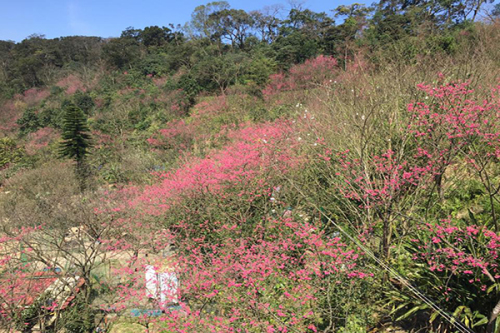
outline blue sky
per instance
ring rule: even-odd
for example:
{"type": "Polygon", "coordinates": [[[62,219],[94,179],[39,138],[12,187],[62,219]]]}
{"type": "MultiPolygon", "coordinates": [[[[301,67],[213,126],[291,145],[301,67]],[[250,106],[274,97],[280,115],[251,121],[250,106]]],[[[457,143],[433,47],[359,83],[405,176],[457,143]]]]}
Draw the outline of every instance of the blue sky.
{"type": "MultiPolygon", "coordinates": [[[[154,25],[165,26],[169,23],[182,24],[189,21],[191,14],[196,6],[208,3],[211,0],[78,0],[0,0],[0,40],[13,40],[18,42],[34,33],[43,34],[48,38],[73,35],[88,35],[106,37],[115,37],[120,35],[121,31],[130,26],[137,28],[154,25]]],[[[262,0],[233,0],[229,2],[232,8],[248,10],[261,9],[272,4],[281,4],[287,9],[291,8],[285,0],[270,1],[262,0]]],[[[303,7],[316,11],[328,11],[335,8],[339,5],[355,2],[351,0],[310,0],[301,2],[303,7]]]]}

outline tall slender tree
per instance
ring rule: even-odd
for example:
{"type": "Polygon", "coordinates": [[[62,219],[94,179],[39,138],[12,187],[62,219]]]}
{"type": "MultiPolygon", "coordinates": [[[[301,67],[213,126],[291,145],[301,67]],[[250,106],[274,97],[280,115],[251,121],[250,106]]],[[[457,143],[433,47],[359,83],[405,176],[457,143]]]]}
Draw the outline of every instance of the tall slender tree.
{"type": "Polygon", "coordinates": [[[76,163],[75,171],[79,182],[82,193],[86,187],[86,181],[88,177],[88,169],[85,161],[91,146],[91,138],[85,115],[81,109],[72,104],[68,104],[65,108],[62,137],[63,141],[60,148],[60,156],[73,159],[76,163]]]}

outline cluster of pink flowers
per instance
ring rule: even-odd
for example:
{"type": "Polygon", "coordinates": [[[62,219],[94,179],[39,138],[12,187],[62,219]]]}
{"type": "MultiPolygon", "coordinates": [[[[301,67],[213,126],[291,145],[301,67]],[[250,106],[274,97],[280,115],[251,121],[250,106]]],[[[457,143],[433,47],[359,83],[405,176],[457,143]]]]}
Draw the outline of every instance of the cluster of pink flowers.
{"type": "Polygon", "coordinates": [[[424,159],[429,169],[436,174],[442,174],[447,167],[456,161],[459,155],[465,155],[466,161],[477,169],[481,168],[475,161],[477,157],[484,159],[500,157],[500,132],[498,126],[500,118],[500,97],[498,93],[498,87],[493,89],[490,97],[480,102],[475,101],[471,95],[475,92],[470,87],[470,82],[448,83],[436,88],[421,84],[417,87],[432,98],[432,104],[420,103],[409,104],[408,109],[412,116],[411,122],[408,127],[409,131],[414,134],[418,144],[418,150],[417,157],[424,159]]]}
{"type": "MultiPolygon", "coordinates": [[[[362,161],[357,158],[352,158],[348,151],[341,152],[336,155],[336,161],[340,167],[335,175],[343,180],[339,185],[339,190],[346,198],[355,200],[360,202],[360,207],[365,208],[372,208],[378,206],[384,206],[418,185],[424,176],[426,170],[417,166],[411,166],[408,162],[397,157],[392,150],[389,150],[379,156],[377,155],[373,156],[369,164],[373,170],[367,171],[362,161]]],[[[330,159],[328,155],[332,152],[327,149],[323,158],[330,159]]]]}
{"type": "Polygon", "coordinates": [[[46,89],[31,88],[31,89],[26,90],[23,94],[21,98],[28,106],[32,106],[37,104],[43,100],[50,96],[50,92],[46,89]]]}
{"type": "Polygon", "coordinates": [[[193,127],[187,124],[185,120],[175,120],[167,123],[166,128],[160,130],[146,141],[153,146],[158,148],[169,149],[175,149],[181,151],[187,150],[191,146],[194,135],[193,127]]]}
{"type": "Polygon", "coordinates": [[[302,88],[313,87],[318,84],[328,84],[332,78],[339,74],[339,68],[338,61],[334,58],[330,56],[319,55],[318,57],[306,60],[303,64],[294,65],[290,68],[289,75],[296,84],[298,88],[302,88]]]}
{"type": "Polygon", "coordinates": [[[264,96],[268,99],[273,97],[282,92],[313,87],[319,85],[330,85],[335,77],[339,75],[339,69],[337,60],[330,56],[321,55],[315,58],[306,60],[303,64],[298,64],[291,67],[287,76],[283,73],[272,74],[269,78],[269,83],[262,91],[264,96]]]}
{"type": "MultiPolygon", "coordinates": [[[[154,304],[166,310],[162,316],[145,320],[156,321],[171,332],[201,331],[206,332],[243,332],[249,330],[268,332],[289,332],[293,331],[316,332],[323,315],[318,309],[321,298],[330,286],[348,285],[356,281],[370,278],[374,275],[358,265],[362,255],[350,248],[338,237],[326,235],[320,219],[312,221],[297,217],[276,216],[276,211],[283,211],[285,203],[271,199],[279,187],[271,186],[272,180],[269,175],[282,175],[297,168],[304,162],[300,155],[301,141],[296,139],[297,123],[290,121],[278,121],[273,123],[245,124],[223,128],[217,139],[227,144],[201,158],[190,156],[173,171],[157,173],[159,181],[140,192],[129,187],[121,192],[137,197],[127,203],[139,211],[135,218],[121,220],[121,229],[134,234],[136,243],[110,241],[108,247],[114,251],[130,250],[135,247],[155,249],[149,256],[137,254],[131,257],[128,265],[119,268],[113,273],[122,280],[116,287],[117,299],[111,308],[119,310],[141,305],[152,295],[146,288],[145,272],[151,269],[168,272],[175,271],[180,280],[179,291],[166,298],[180,301],[173,310],[169,301],[154,300],[154,304]],[[150,231],[143,235],[137,231],[143,227],[141,220],[157,216],[165,216],[174,210],[185,216],[152,237],[150,231]],[[217,209],[227,209],[228,217],[208,221],[199,218],[199,209],[193,202],[211,197],[217,209]],[[246,215],[232,214],[230,210],[269,204],[269,212],[259,217],[257,223],[246,215]],[[162,255],[173,243],[176,249],[175,254],[162,255]]],[[[184,121],[179,121],[160,133],[166,138],[174,138],[183,132],[184,121]]],[[[202,210],[208,212],[215,207],[205,206],[202,210]]]]}
{"type": "MultiPolygon", "coordinates": [[[[292,151],[295,145],[289,138],[291,128],[288,122],[278,122],[258,125],[242,125],[241,128],[229,131],[227,137],[234,141],[222,149],[211,152],[204,158],[198,158],[188,155],[184,164],[175,171],[159,174],[161,180],[159,184],[148,187],[136,201],[148,203],[157,209],[161,208],[165,209],[169,207],[168,202],[182,194],[186,194],[190,192],[217,192],[232,184],[249,181],[273,168],[284,170],[298,161],[293,159],[292,151]],[[284,145],[287,140],[291,141],[282,149],[277,151],[276,147],[281,140],[284,145]]],[[[168,130],[165,134],[179,135],[175,130],[168,130]]]]}
{"type": "Polygon", "coordinates": [[[45,127],[40,129],[33,133],[29,133],[29,140],[25,146],[27,154],[34,154],[41,149],[48,146],[52,142],[58,138],[59,134],[54,128],[45,127]]]}
{"type": "Polygon", "coordinates": [[[447,282],[447,289],[445,295],[446,300],[450,300],[452,293],[457,297],[463,297],[458,290],[462,289],[475,288],[474,294],[483,293],[487,297],[487,289],[498,282],[500,275],[498,260],[500,252],[500,236],[484,226],[471,225],[463,227],[450,219],[444,219],[439,223],[422,225],[419,229],[419,239],[414,240],[415,248],[412,259],[417,263],[422,262],[429,271],[440,276],[446,277],[447,282]]]}
{"type": "Polygon", "coordinates": [[[15,101],[9,100],[0,106],[0,130],[5,133],[12,131],[18,128],[17,120],[21,117],[22,111],[17,109],[15,101]]]}
{"type": "Polygon", "coordinates": [[[65,93],[68,95],[71,95],[79,91],[85,92],[87,90],[84,84],[81,79],[74,75],[70,75],[60,80],[56,83],[56,86],[65,89],[65,93]]]}
{"type": "MultiPolygon", "coordinates": [[[[187,327],[193,330],[208,332],[243,332],[248,329],[270,332],[290,332],[298,329],[305,332],[314,332],[320,313],[316,312],[321,296],[329,285],[349,284],[358,279],[369,279],[374,275],[358,267],[359,255],[347,247],[340,238],[330,238],[320,231],[320,226],[288,218],[269,218],[254,227],[249,236],[243,234],[244,226],[221,222],[211,226],[211,233],[222,235],[217,242],[210,242],[189,233],[190,227],[181,221],[177,227],[179,236],[167,238],[181,248],[183,253],[169,259],[168,267],[176,271],[181,280],[180,289],[175,296],[180,298],[177,310],[168,311],[161,317],[156,319],[172,332],[183,332],[187,327]]],[[[135,257],[131,266],[119,269],[116,273],[125,280],[118,287],[119,297],[113,308],[124,309],[132,303],[140,304],[141,300],[150,297],[144,287],[144,272],[148,258],[139,259],[135,257]]],[[[170,305],[159,302],[159,306],[168,310],[170,305]]],[[[160,270],[161,265],[155,265],[160,270]]]]}
{"type": "Polygon", "coordinates": [[[195,120],[202,119],[208,120],[209,118],[218,116],[226,110],[228,106],[226,99],[226,96],[222,95],[221,96],[217,96],[211,99],[203,101],[195,105],[193,111],[192,118],[197,119],[195,120]]]}

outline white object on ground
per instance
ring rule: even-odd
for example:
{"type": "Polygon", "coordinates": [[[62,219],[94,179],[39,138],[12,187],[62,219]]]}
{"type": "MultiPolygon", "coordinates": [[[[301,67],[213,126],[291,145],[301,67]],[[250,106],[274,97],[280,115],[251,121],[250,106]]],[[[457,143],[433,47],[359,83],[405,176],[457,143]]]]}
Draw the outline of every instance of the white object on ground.
{"type": "Polygon", "coordinates": [[[166,272],[158,274],[160,287],[160,298],[161,304],[166,305],[173,303],[178,303],[178,292],[179,282],[175,272],[166,272]]]}
{"type": "Polygon", "coordinates": [[[146,296],[150,298],[156,299],[160,301],[161,305],[166,305],[174,303],[178,303],[178,297],[179,281],[175,272],[157,272],[154,266],[150,265],[146,265],[145,268],[146,290],[146,296]]]}
{"type": "Polygon", "coordinates": [[[146,291],[147,292],[146,296],[150,298],[157,298],[158,294],[157,279],[157,274],[154,266],[150,265],[146,265],[145,267],[146,291]]]}

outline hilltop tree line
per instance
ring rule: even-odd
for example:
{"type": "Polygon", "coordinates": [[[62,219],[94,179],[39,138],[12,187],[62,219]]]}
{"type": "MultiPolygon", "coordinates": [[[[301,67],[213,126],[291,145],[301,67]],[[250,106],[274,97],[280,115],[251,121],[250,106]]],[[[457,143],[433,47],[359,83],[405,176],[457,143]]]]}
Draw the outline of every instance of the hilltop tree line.
{"type": "Polygon", "coordinates": [[[291,65],[321,54],[334,56],[345,61],[359,49],[374,53],[387,45],[396,46],[399,52],[410,59],[423,50],[452,53],[456,48],[456,32],[471,27],[470,23],[482,16],[496,17],[500,14],[499,5],[491,6],[487,11],[484,7],[493,0],[421,0],[382,0],[377,4],[367,6],[358,3],[340,6],[328,12],[316,12],[294,5],[285,16],[283,6],[274,6],[250,12],[231,8],[226,1],[213,2],[197,7],[192,14],[192,20],[183,26],[170,24],[166,27],[150,26],[143,29],[126,28],[119,38],[110,38],[75,36],[47,39],[43,35],[33,34],[19,43],[0,41],[0,95],[5,98],[33,87],[38,87],[50,84],[60,73],[104,65],[126,71],[133,71],[152,76],[176,73],[181,69],[180,88],[189,94],[194,95],[201,91],[223,91],[230,85],[236,83],[263,85],[271,73],[288,69],[291,65]]]}

